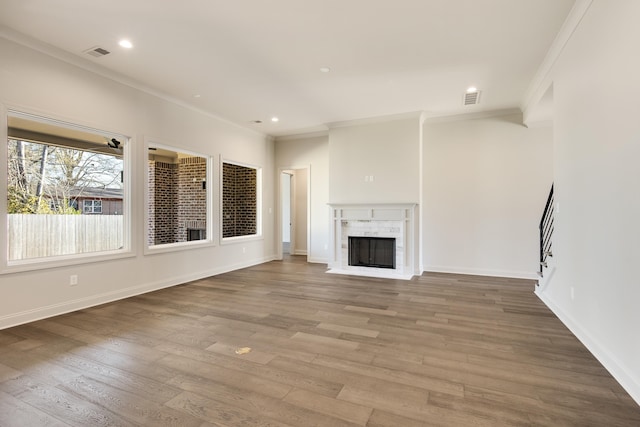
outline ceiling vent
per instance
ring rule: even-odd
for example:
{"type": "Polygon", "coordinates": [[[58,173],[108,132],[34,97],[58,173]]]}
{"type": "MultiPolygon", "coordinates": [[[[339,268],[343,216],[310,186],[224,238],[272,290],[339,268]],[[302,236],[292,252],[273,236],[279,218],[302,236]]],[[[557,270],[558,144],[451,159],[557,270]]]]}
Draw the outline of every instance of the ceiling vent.
{"type": "Polygon", "coordinates": [[[479,104],[480,95],[480,91],[475,91],[473,92],[468,92],[464,94],[463,101],[463,105],[466,106],[471,105],[475,105],[479,104]]]}
{"type": "Polygon", "coordinates": [[[92,48],[88,49],[83,52],[84,53],[97,58],[102,57],[111,53],[107,50],[103,48],[97,46],[92,48]]]}

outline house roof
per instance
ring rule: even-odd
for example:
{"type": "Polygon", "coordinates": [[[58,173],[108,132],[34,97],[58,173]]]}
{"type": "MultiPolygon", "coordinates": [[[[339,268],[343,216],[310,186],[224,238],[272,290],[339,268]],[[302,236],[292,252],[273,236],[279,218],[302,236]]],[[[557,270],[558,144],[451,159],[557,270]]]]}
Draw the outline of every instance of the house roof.
{"type": "Polygon", "coordinates": [[[83,188],[75,188],[70,191],[70,196],[73,198],[102,199],[123,199],[123,189],[105,188],[101,188],[85,187],[83,188]]]}
{"type": "Polygon", "coordinates": [[[573,5],[574,0],[350,0],[200,1],[112,0],[107,2],[31,0],[0,2],[0,34],[117,80],[160,95],[260,132],[276,136],[328,129],[337,122],[416,112],[434,116],[521,107],[532,80],[573,5]],[[465,91],[472,85],[481,91],[478,105],[463,106],[465,91]],[[117,45],[120,39],[129,38],[134,47],[128,50],[117,45]],[[90,55],[97,47],[111,53],[98,57],[90,55]]]}

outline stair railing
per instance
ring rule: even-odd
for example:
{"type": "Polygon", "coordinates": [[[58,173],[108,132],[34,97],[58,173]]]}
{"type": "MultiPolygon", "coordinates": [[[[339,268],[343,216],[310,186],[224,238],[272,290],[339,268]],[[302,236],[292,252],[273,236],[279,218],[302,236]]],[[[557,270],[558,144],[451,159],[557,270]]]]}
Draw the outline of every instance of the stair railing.
{"type": "Polygon", "coordinates": [[[547,267],[547,257],[552,256],[552,237],[554,229],[554,187],[552,185],[539,226],[540,238],[540,276],[542,277],[544,268],[547,267]]]}

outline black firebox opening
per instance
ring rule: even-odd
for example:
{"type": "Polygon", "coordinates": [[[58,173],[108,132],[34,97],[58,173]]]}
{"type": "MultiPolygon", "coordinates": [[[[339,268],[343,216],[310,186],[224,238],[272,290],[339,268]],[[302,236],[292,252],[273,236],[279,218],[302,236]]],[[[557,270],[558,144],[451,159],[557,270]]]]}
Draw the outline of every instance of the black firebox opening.
{"type": "Polygon", "coordinates": [[[349,236],[348,241],[349,266],[359,266],[395,269],[395,261],[396,257],[395,252],[395,238],[371,237],[359,237],[349,236]]]}
{"type": "Polygon", "coordinates": [[[187,231],[187,241],[191,241],[202,240],[206,239],[206,230],[204,229],[200,229],[188,228],[187,231]]]}

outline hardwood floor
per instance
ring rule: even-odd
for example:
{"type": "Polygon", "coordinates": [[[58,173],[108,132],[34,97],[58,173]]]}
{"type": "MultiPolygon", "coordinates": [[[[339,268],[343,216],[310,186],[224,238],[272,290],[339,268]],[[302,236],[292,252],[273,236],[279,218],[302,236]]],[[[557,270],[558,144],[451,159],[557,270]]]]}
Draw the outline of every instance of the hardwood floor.
{"type": "Polygon", "coordinates": [[[298,256],[285,261],[273,262],[26,325],[0,331],[0,426],[342,426],[640,426],[640,408],[582,345],[534,295],[532,281],[428,273],[409,282],[324,274],[325,266],[304,263],[298,256]]]}

